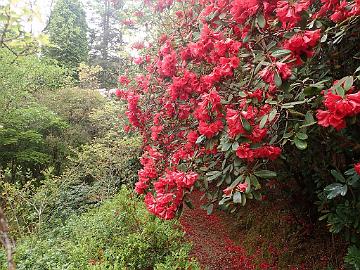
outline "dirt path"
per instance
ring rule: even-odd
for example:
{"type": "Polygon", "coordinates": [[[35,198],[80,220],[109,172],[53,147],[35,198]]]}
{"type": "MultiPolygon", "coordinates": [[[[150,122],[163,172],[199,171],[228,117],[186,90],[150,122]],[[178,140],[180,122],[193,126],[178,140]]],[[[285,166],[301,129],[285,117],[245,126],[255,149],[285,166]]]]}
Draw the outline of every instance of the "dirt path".
{"type": "MultiPolygon", "coordinates": [[[[230,232],[225,220],[223,218],[221,213],[216,213],[211,215],[207,215],[206,211],[200,208],[201,203],[200,200],[201,194],[196,191],[192,197],[195,209],[193,210],[186,208],[180,220],[184,230],[189,240],[193,242],[194,245],[192,254],[200,263],[204,269],[215,270],[221,269],[238,270],[257,269],[253,262],[253,257],[247,255],[245,250],[234,242],[230,237],[230,232]]],[[[276,269],[265,263],[259,267],[262,269],[276,269]]]]}
{"type": "Polygon", "coordinates": [[[210,216],[200,207],[204,202],[200,202],[201,192],[195,192],[190,196],[195,209],[185,207],[180,222],[187,237],[193,244],[192,256],[196,258],[204,269],[211,270],[262,270],[282,270],[343,269],[341,265],[346,247],[340,239],[336,239],[337,247],[333,246],[334,242],[324,226],[319,224],[309,233],[305,235],[307,224],[299,225],[286,209],[291,208],[282,200],[256,204],[243,209],[243,215],[239,220],[223,212],[217,211],[210,216]]]}

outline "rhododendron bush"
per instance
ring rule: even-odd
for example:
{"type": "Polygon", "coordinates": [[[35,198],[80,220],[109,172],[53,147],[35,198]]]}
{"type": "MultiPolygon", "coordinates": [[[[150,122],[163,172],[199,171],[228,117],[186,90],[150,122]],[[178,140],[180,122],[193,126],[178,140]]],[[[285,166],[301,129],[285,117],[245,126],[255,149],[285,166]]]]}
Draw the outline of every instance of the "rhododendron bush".
{"type": "MultiPolygon", "coordinates": [[[[233,212],[240,205],[244,205],[248,199],[262,199],[261,188],[268,180],[276,178],[285,180],[294,177],[304,185],[311,181],[313,194],[319,194],[320,210],[330,212],[331,200],[342,200],[351,195],[354,202],[358,200],[359,170],[359,124],[357,116],[360,112],[360,54],[360,1],[330,0],[313,1],[309,0],[291,1],[263,0],[144,0],[127,21],[125,25],[142,25],[148,35],[146,41],[133,44],[132,48],[137,50],[136,56],[131,59],[132,65],[119,79],[120,87],[116,95],[128,103],[127,115],[129,122],[128,130],[137,130],[142,134],[144,147],[136,192],[144,195],[148,210],[160,218],[171,219],[175,217],[191,192],[196,188],[206,192],[207,203],[205,207],[210,214],[216,205],[233,212]],[[347,181],[341,173],[345,170],[352,180],[347,181]]],[[[344,225],[340,230],[350,228],[344,225]]]]}

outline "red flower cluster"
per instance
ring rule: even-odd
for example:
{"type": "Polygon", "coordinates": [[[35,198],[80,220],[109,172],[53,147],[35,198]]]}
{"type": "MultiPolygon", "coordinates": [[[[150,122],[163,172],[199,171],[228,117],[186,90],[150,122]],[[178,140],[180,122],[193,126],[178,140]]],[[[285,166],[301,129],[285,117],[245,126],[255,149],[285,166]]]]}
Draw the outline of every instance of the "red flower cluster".
{"type": "Polygon", "coordinates": [[[231,6],[231,11],[230,11],[235,21],[240,24],[244,23],[250,17],[254,16],[259,8],[259,1],[257,0],[233,0],[231,6]]]}
{"type": "Polygon", "coordinates": [[[189,189],[197,181],[198,177],[197,173],[191,172],[186,173],[174,170],[175,171],[168,171],[164,177],[160,177],[158,181],[154,183],[154,187],[156,192],[156,197],[154,197],[152,193],[147,193],[145,197],[145,202],[148,210],[152,213],[164,219],[171,219],[175,217],[176,212],[178,208],[182,202],[185,189],[189,189]]]}
{"type": "MultiPolygon", "coordinates": [[[[144,47],[144,43],[137,43],[133,47],[144,53],[132,60],[137,65],[135,79],[131,81],[124,75],[119,78],[120,84],[128,89],[116,91],[116,95],[126,100],[128,104],[127,116],[131,125],[138,128],[143,138],[145,151],[140,161],[143,167],[139,172],[139,180],[136,186],[136,191],[141,194],[146,193],[146,203],[149,211],[162,218],[168,219],[174,217],[177,209],[198,178],[196,171],[199,167],[211,167],[217,170],[240,159],[242,166],[246,167],[246,173],[254,171],[254,165],[278,158],[282,149],[274,143],[279,126],[277,122],[282,114],[282,101],[278,93],[283,93],[285,86],[295,78],[299,69],[306,59],[313,56],[321,36],[320,30],[300,30],[299,23],[307,14],[321,17],[331,10],[340,14],[334,15],[337,19],[358,14],[360,0],[353,2],[334,0],[322,0],[323,6],[327,5],[327,9],[322,8],[316,14],[316,7],[310,10],[311,0],[292,1],[288,0],[188,0],[144,0],[147,7],[158,12],[174,8],[170,13],[172,17],[164,21],[165,25],[173,21],[173,29],[162,35],[150,46],[144,47]],[[285,49],[291,51],[291,56],[275,57],[274,50],[285,49]],[[143,74],[139,75],[139,69],[143,74]]],[[[326,111],[318,110],[319,125],[332,126],[339,129],[345,126],[345,118],[359,113],[359,94],[350,91],[343,97],[328,92],[325,96],[326,111]]],[[[252,192],[251,188],[242,183],[235,188],[241,192],[247,191],[252,192]]],[[[227,183],[223,182],[219,184],[226,189],[227,183]]],[[[140,21],[143,14],[135,19],[140,21]]]]}
{"type": "Polygon", "coordinates": [[[275,160],[276,159],[280,156],[281,152],[281,148],[272,146],[266,146],[266,145],[259,148],[252,149],[248,143],[243,143],[237,148],[236,153],[237,156],[242,159],[246,159],[246,160],[251,162],[252,161],[256,158],[266,158],[271,160],[275,160]]]}
{"type": "Polygon", "coordinates": [[[274,79],[276,74],[280,75],[281,79],[286,80],[291,77],[292,73],[291,70],[290,65],[285,63],[280,62],[276,62],[271,65],[268,66],[259,73],[260,77],[266,82],[270,84],[275,84],[275,80],[274,79]]]}
{"type": "Polygon", "coordinates": [[[290,29],[296,26],[301,21],[301,17],[302,13],[308,9],[310,5],[310,0],[290,1],[285,0],[287,1],[279,1],[277,2],[276,13],[279,20],[282,24],[283,28],[288,29],[290,29]]]}
{"type": "Polygon", "coordinates": [[[158,71],[161,76],[167,77],[171,77],[175,75],[176,71],[176,63],[177,65],[176,57],[176,53],[173,49],[170,43],[171,42],[167,40],[165,44],[160,51],[160,55],[162,58],[157,61],[158,71]]]}
{"type": "Polygon", "coordinates": [[[322,4],[320,9],[315,15],[316,18],[323,17],[329,15],[330,15],[330,19],[334,22],[338,23],[352,16],[360,14],[360,1],[358,0],[357,0],[352,3],[349,2],[345,0],[321,0],[321,4],[322,4]]]}
{"type": "Polygon", "coordinates": [[[308,58],[312,57],[314,53],[313,48],[317,45],[320,38],[320,29],[313,31],[305,31],[304,33],[296,34],[288,40],[286,40],[283,46],[286,49],[291,51],[292,52],[292,56],[296,59],[295,64],[298,65],[304,64],[302,59],[305,57],[308,58]]]}
{"type": "Polygon", "coordinates": [[[346,126],[345,118],[347,117],[354,116],[360,113],[360,91],[354,94],[348,94],[343,97],[339,95],[335,94],[329,90],[324,96],[325,97],[324,104],[327,110],[318,110],[317,112],[318,124],[325,127],[332,126],[337,130],[345,128],[346,126]]]}

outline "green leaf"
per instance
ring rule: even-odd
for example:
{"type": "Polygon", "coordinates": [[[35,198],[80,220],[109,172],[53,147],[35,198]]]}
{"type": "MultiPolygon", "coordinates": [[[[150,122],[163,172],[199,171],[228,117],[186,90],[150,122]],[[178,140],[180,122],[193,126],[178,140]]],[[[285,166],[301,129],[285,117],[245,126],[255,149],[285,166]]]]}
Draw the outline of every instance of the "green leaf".
{"type": "Polygon", "coordinates": [[[242,201],[242,194],[238,191],[234,193],[233,198],[233,202],[236,203],[241,203],[242,201]]]}
{"type": "Polygon", "coordinates": [[[286,103],[285,102],[282,106],[283,109],[287,109],[292,108],[296,105],[298,105],[306,103],[308,101],[306,98],[305,100],[292,102],[286,103]]]}
{"type": "Polygon", "coordinates": [[[240,91],[239,90],[238,95],[243,98],[247,97],[247,95],[244,91],[240,91]]]}
{"type": "Polygon", "coordinates": [[[273,54],[270,54],[274,57],[278,58],[284,56],[288,55],[292,52],[290,50],[280,49],[282,50],[277,50],[271,53],[273,54]]]}
{"type": "MultiPolygon", "coordinates": [[[[262,60],[257,66],[254,71],[254,74],[257,74],[260,70],[262,66],[263,64],[264,66],[264,62],[262,60]]],[[[246,95],[245,96],[246,98],[246,95]]]]}
{"type": "Polygon", "coordinates": [[[294,135],[294,132],[292,131],[289,132],[284,134],[283,138],[286,139],[288,139],[294,135]]]}
{"type": "Polygon", "coordinates": [[[353,82],[354,80],[352,76],[348,76],[345,81],[344,84],[344,90],[347,91],[353,86],[353,82]]]}
{"type": "Polygon", "coordinates": [[[232,143],[228,142],[224,142],[222,143],[221,144],[221,151],[224,152],[228,151],[231,147],[232,145],[232,143]]]}
{"type": "Polygon", "coordinates": [[[259,126],[260,129],[264,128],[265,125],[268,119],[268,115],[264,115],[261,120],[259,126]]]}
{"type": "Polygon", "coordinates": [[[322,36],[320,42],[321,40],[321,44],[322,43],[326,42],[328,36],[327,33],[322,36]]]}
{"type": "Polygon", "coordinates": [[[343,185],[339,183],[334,183],[325,187],[324,190],[326,192],[328,192],[327,198],[330,199],[332,199],[340,195],[343,196],[345,196],[348,190],[347,185],[343,185]]]}
{"type": "Polygon", "coordinates": [[[229,189],[233,189],[234,188],[243,180],[243,176],[241,175],[235,179],[233,183],[229,186],[229,189]]]}
{"type": "Polygon", "coordinates": [[[305,150],[307,147],[308,146],[306,141],[300,139],[296,137],[294,139],[295,146],[300,150],[305,150]]]}
{"type": "Polygon", "coordinates": [[[327,218],[330,214],[328,213],[320,217],[319,218],[318,220],[321,221],[327,218]]]}
{"type": "Polygon", "coordinates": [[[250,175],[251,184],[253,185],[255,190],[257,190],[261,188],[261,186],[256,176],[254,175],[250,175]]]}
{"type": "Polygon", "coordinates": [[[308,139],[308,135],[304,133],[299,132],[299,133],[296,134],[296,137],[301,140],[305,140],[308,139]]]}
{"type": "Polygon", "coordinates": [[[279,74],[276,72],[274,76],[275,85],[278,87],[280,87],[282,84],[282,80],[279,74]]]}
{"type": "Polygon", "coordinates": [[[230,184],[232,180],[231,175],[227,175],[229,176],[226,176],[225,181],[226,184],[230,184]]]}
{"type": "Polygon", "coordinates": [[[338,181],[344,183],[346,182],[346,180],[343,175],[339,172],[335,170],[332,170],[330,171],[333,177],[338,181]]]}
{"type": "Polygon", "coordinates": [[[209,182],[214,180],[220,176],[221,176],[222,172],[220,171],[211,171],[205,174],[209,177],[207,177],[207,181],[209,181],[209,182]]]}
{"type": "Polygon", "coordinates": [[[237,141],[233,143],[232,146],[232,150],[235,151],[238,149],[239,145],[239,144],[237,141]]]}
{"type": "Polygon", "coordinates": [[[266,24],[265,18],[264,18],[263,14],[259,13],[258,17],[257,18],[257,24],[258,24],[260,28],[264,28],[266,24]]]}
{"type": "Polygon", "coordinates": [[[268,170],[261,170],[259,171],[255,171],[254,174],[255,176],[259,176],[258,177],[267,179],[268,178],[273,178],[277,176],[276,172],[268,170]]]}
{"type": "Polygon", "coordinates": [[[242,205],[243,207],[246,203],[246,195],[242,193],[241,195],[242,197],[242,205]]]}
{"type": "Polygon", "coordinates": [[[354,74],[357,74],[355,73],[360,72],[360,66],[355,70],[354,74]]]}
{"type": "Polygon", "coordinates": [[[202,135],[198,137],[196,141],[196,144],[199,144],[203,142],[206,138],[204,135],[202,135]]]}
{"type": "Polygon", "coordinates": [[[246,119],[242,117],[241,119],[242,123],[242,125],[246,131],[251,132],[251,126],[247,120],[246,119]]]}
{"type": "Polygon", "coordinates": [[[338,86],[335,87],[336,93],[341,96],[344,97],[345,93],[345,89],[342,87],[338,85],[338,86]]]}
{"type": "Polygon", "coordinates": [[[320,88],[314,87],[308,86],[310,87],[305,88],[303,92],[305,96],[312,96],[320,94],[321,90],[320,88]]]}
{"type": "Polygon", "coordinates": [[[224,205],[225,203],[226,202],[230,200],[232,198],[228,197],[226,197],[222,198],[219,202],[219,205],[224,205]]]}
{"type": "Polygon", "coordinates": [[[251,189],[251,180],[249,176],[247,176],[245,180],[246,184],[247,182],[247,187],[245,193],[249,193],[249,192],[251,189]]]}
{"type": "Polygon", "coordinates": [[[268,120],[270,121],[268,122],[272,122],[274,119],[277,113],[277,109],[275,108],[270,112],[269,116],[268,120]]]}
{"type": "Polygon", "coordinates": [[[206,211],[207,209],[207,213],[208,215],[212,214],[214,207],[214,206],[215,205],[211,204],[207,206],[206,211]]]}

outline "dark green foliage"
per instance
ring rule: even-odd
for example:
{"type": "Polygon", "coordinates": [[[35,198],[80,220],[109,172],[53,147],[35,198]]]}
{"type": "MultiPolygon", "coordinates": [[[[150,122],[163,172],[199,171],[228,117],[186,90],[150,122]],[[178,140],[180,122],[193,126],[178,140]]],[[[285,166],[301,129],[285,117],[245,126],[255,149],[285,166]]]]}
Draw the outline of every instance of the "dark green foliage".
{"type": "Polygon", "coordinates": [[[87,38],[87,33],[88,29],[86,20],[86,16],[81,4],[78,0],[58,0],[56,3],[51,15],[49,25],[47,31],[49,35],[51,46],[45,50],[45,54],[50,57],[57,60],[62,65],[73,69],[78,67],[81,62],[86,62],[88,58],[88,51],[89,53],[87,38]]]}
{"type": "Polygon", "coordinates": [[[176,223],[162,221],[150,215],[140,201],[124,188],[115,198],[105,203],[100,207],[80,216],[75,216],[67,221],[65,226],[59,227],[53,230],[23,238],[17,242],[16,255],[17,266],[19,270],[28,269],[124,269],[200,269],[197,264],[189,259],[190,245],[184,241],[182,232],[175,228],[176,223]]]}
{"type": "Polygon", "coordinates": [[[351,246],[348,248],[348,252],[345,258],[345,263],[346,263],[351,267],[354,269],[359,270],[360,268],[360,249],[359,249],[355,246],[351,246]]]}
{"type": "Polygon", "coordinates": [[[4,168],[8,166],[12,169],[11,181],[15,181],[15,175],[18,170],[29,168],[33,172],[34,176],[38,176],[41,170],[52,164],[59,162],[59,155],[64,155],[59,152],[64,152],[62,141],[55,142],[53,138],[61,138],[69,127],[68,123],[48,108],[42,106],[31,101],[25,108],[14,108],[5,112],[0,115],[0,122],[2,126],[0,130],[0,150],[2,154],[0,161],[0,167],[4,168]]]}

